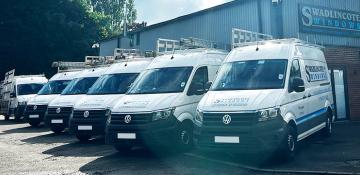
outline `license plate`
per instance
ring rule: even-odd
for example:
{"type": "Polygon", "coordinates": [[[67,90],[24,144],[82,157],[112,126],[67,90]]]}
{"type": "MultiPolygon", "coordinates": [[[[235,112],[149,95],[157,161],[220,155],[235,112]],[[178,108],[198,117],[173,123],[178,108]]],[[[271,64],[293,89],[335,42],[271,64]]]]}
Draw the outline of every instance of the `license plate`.
{"type": "Polygon", "coordinates": [[[225,136],[215,136],[215,143],[240,143],[240,141],[239,137],[225,136]]]}
{"type": "Polygon", "coordinates": [[[92,130],[92,126],[78,126],[78,130],[92,130]]]}
{"type": "Polygon", "coordinates": [[[117,136],[118,139],[136,139],[136,134],[134,133],[118,133],[117,136]]]}
{"type": "Polygon", "coordinates": [[[62,124],[63,122],[63,120],[61,119],[54,120],[56,119],[52,120],[51,119],[51,123],[56,124],[62,124]]]}
{"type": "Polygon", "coordinates": [[[39,118],[39,115],[29,115],[29,118],[39,118]]]}

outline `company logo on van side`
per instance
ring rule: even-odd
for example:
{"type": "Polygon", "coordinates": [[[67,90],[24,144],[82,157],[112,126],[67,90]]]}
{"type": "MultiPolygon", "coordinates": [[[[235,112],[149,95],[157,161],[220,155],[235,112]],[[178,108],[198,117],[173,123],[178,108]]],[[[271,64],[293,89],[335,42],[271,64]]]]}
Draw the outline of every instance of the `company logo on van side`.
{"type": "Polygon", "coordinates": [[[305,66],[306,74],[307,74],[307,78],[308,82],[323,81],[328,80],[328,75],[325,67],[323,66],[307,66],[309,65],[305,66]]]}

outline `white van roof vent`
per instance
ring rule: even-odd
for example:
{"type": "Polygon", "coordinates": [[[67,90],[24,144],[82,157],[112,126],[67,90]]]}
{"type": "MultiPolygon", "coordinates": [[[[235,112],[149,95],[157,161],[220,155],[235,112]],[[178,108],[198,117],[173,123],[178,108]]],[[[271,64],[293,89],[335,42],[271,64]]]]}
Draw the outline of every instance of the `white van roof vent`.
{"type": "Polygon", "coordinates": [[[272,40],[274,36],[265,34],[245,30],[234,28],[232,30],[232,49],[234,49],[234,48],[248,45],[248,43],[250,43],[267,40],[272,40]]]}

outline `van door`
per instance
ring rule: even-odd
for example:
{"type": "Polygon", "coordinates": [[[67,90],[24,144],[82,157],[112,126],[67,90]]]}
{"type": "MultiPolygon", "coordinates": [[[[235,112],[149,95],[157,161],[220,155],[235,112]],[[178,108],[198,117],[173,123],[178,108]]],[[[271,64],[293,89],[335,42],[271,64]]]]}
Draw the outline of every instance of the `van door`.
{"type": "Polygon", "coordinates": [[[296,119],[296,123],[298,124],[298,135],[306,130],[302,116],[303,117],[308,112],[306,102],[307,104],[307,100],[305,97],[305,92],[307,87],[305,85],[305,91],[301,92],[297,92],[292,88],[292,84],[293,80],[299,78],[304,79],[302,73],[301,69],[300,62],[298,59],[294,59],[291,64],[289,82],[289,86],[288,90],[289,94],[289,103],[287,108],[292,112],[296,119]]]}
{"type": "Polygon", "coordinates": [[[330,79],[326,64],[319,61],[311,60],[304,59],[302,62],[302,66],[305,70],[307,88],[305,94],[306,99],[306,103],[308,111],[304,118],[304,122],[306,130],[307,131],[311,129],[324,127],[326,124],[327,110],[325,107],[326,101],[332,101],[329,96],[331,93],[330,79]]]}

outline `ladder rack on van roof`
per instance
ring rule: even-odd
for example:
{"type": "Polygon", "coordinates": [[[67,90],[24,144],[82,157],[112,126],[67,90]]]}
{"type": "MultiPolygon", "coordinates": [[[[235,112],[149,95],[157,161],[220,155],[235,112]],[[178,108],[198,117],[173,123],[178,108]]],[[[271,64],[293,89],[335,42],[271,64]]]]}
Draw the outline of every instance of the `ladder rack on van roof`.
{"type": "Polygon", "coordinates": [[[310,43],[307,42],[296,38],[288,38],[286,39],[277,39],[267,40],[251,42],[239,44],[237,47],[251,46],[254,45],[263,45],[268,43],[279,44],[298,44],[310,46],[319,48],[321,49],[325,47],[318,45],[310,43]]]}
{"type": "Polygon", "coordinates": [[[217,44],[218,43],[207,40],[191,37],[187,38],[181,38],[180,40],[176,40],[160,38],[157,41],[156,55],[161,55],[175,52],[176,51],[184,50],[188,51],[194,49],[204,49],[202,50],[211,49],[215,49],[217,48],[217,44]]]}
{"type": "Polygon", "coordinates": [[[53,62],[52,65],[53,68],[57,68],[58,69],[58,73],[65,72],[75,71],[82,70],[85,68],[85,63],[83,62],[71,62],[60,61],[56,62],[53,62]]]}
{"type": "Polygon", "coordinates": [[[249,44],[250,43],[263,41],[268,40],[272,40],[273,38],[273,36],[272,35],[264,34],[256,32],[233,28],[232,31],[232,49],[239,47],[245,46],[249,44]]]}

